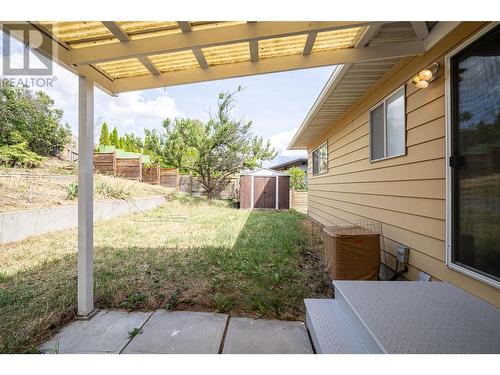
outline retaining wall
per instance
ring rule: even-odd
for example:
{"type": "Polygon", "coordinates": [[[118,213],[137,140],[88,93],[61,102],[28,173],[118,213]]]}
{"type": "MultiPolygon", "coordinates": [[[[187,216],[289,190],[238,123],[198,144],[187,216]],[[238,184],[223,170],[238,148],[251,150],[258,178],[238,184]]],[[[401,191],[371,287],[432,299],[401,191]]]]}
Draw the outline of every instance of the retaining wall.
{"type": "MultiPolygon", "coordinates": [[[[24,239],[28,237],[77,227],[77,217],[78,209],[77,205],[70,205],[66,206],[44,208],[26,211],[20,211],[0,213],[0,243],[5,243],[17,241],[24,239]]],[[[166,197],[162,196],[138,198],[131,201],[114,200],[94,202],[94,222],[97,220],[108,219],[136,212],[148,210],[155,208],[166,202],[166,197]]]]}

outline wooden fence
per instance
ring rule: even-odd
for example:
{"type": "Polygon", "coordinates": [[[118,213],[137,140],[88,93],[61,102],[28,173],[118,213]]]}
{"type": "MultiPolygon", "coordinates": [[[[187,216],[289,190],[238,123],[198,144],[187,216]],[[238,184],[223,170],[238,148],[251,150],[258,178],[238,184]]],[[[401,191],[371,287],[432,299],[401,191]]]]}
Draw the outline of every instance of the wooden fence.
{"type": "Polygon", "coordinates": [[[142,182],[142,160],[140,157],[136,158],[122,158],[116,157],[116,176],[128,179],[135,179],[142,182]]]}
{"type": "Polygon", "coordinates": [[[159,164],[154,164],[148,165],[142,164],[142,181],[146,183],[157,185],[161,184],[160,183],[160,172],[161,168],[160,168],[159,164]]]}
{"type": "MultiPolygon", "coordinates": [[[[146,183],[160,185],[190,194],[201,195],[205,194],[200,177],[194,177],[188,174],[180,174],[177,168],[162,168],[157,164],[147,166],[143,164],[141,158],[123,158],[117,157],[115,152],[109,153],[94,153],[93,159],[94,163],[94,170],[99,173],[107,174],[128,179],[138,180],[146,183]]],[[[238,178],[231,178],[213,194],[214,198],[223,199],[236,199],[238,196],[238,178]]]]}
{"type": "Polygon", "coordinates": [[[113,151],[112,153],[94,153],[93,157],[94,169],[97,172],[105,174],[116,175],[116,155],[113,151]]]}
{"type": "Polygon", "coordinates": [[[160,168],[160,185],[171,188],[179,189],[179,173],[177,169],[175,168],[160,168]]]}
{"type": "Polygon", "coordinates": [[[290,190],[290,208],[296,209],[298,211],[302,212],[307,213],[308,209],[308,192],[306,191],[298,191],[290,190]]]}

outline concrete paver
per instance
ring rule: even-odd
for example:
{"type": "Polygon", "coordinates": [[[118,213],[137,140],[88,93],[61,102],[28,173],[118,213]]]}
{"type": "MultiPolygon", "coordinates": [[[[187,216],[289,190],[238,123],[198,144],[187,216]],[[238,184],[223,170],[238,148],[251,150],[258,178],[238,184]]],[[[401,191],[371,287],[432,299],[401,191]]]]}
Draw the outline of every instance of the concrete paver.
{"type": "Polygon", "coordinates": [[[230,319],[223,350],[223,354],[313,354],[312,346],[304,323],[293,321],[263,320],[256,320],[248,318],[235,318],[230,319]]]}
{"type": "Polygon", "coordinates": [[[128,344],[123,353],[146,353],[165,354],[169,353],[176,354],[217,354],[221,345],[228,316],[224,314],[211,313],[157,310],[144,326],[142,333],[138,335],[128,344]]]}
{"type": "Polygon", "coordinates": [[[140,328],[146,321],[151,316],[152,312],[146,312],[106,311],[104,310],[99,312],[91,319],[87,321],[75,321],[71,323],[49,340],[44,343],[39,347],[39,351],[45,353],[87,354],[111,353],[120,353],[130,340],[129,333],[136,328],[140,328]]]}

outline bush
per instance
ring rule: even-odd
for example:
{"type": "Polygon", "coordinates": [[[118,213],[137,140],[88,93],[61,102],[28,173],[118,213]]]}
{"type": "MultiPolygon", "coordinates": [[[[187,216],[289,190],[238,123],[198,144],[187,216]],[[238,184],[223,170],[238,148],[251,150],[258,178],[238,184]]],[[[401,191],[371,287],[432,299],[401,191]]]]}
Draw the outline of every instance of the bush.
{"type": "Polygon", "coordinates": [[[123,187],[119,186],[112,186],[104,182],[100,181],[95,184],[95,192],[102,195],[105,198],[112,198],[125,200],[130,197],[130,192],[123,187]]]}
{"type": "Polygon", "coordinates": [[[54,102],[48,95],[41,91],[35,93],[27,88],[14,86],[10,84],[2,84],[0,87],[0,113],[1,117],[0,126],[0,146],[10,145],[14,145],[25,142],[28,149],[42,156],[57,155],[71,138],[71,133],[69,125],[63,122],[63,111],[53,107],[54,102]]]}
{"type": "Polygon", "coordinates": [[[288,170],[288,174],[290,175],[290,188],[297,191],[302,191],[307,190],[307,187],[305,181],[305,172],[301,169],[297,167],[293,167],[288,170]]]}
{"type": "Polygon", "coordinates": [[[78,184],[75,182],[71,182],[67,187],[67,195],[68,199],[72,200],[78,197],[78,184]]]}
{"type": "Polygon", "coordinates": [[[27,144],[24,142],[19,144],[2,146],[0,148],[0,163],[11,167],[15,167],[34,168],[39,166],[43,159],[42,157],[28,149],[27,144]]]}

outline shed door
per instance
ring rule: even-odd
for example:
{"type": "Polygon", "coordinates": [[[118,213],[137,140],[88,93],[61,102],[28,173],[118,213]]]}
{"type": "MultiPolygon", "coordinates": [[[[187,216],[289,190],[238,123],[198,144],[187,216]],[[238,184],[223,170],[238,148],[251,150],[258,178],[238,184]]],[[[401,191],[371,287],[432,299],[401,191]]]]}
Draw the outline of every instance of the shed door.
{"type": "Polygon", "coordinates": [[[276,182],[275,177],[262,177],[254,176],[254,208],[275,208],[276,200],[276,182]]]}

